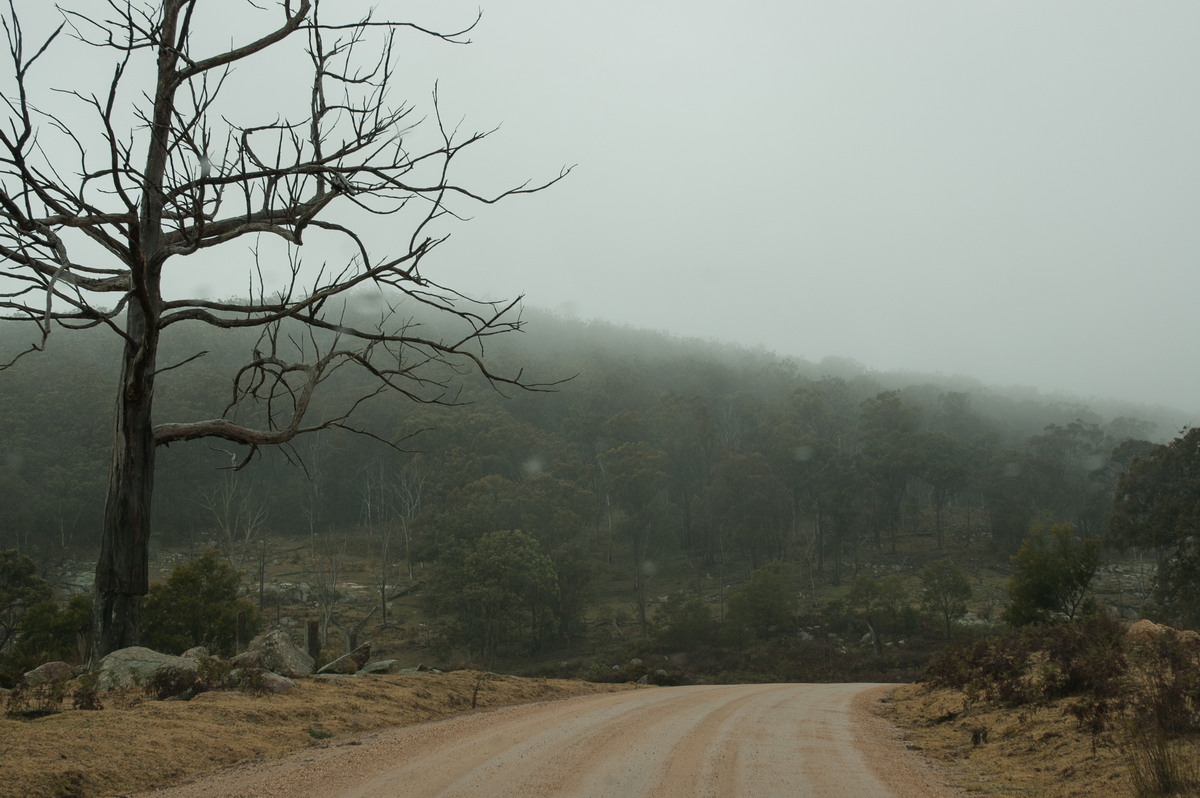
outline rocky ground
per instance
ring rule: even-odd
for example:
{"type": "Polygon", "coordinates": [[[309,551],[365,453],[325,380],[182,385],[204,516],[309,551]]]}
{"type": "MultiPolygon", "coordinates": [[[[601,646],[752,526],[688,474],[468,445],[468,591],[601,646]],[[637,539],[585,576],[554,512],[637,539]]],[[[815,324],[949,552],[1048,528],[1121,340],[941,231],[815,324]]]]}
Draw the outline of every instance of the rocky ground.
{"type": "MultiPolygon", "coordinates": [[[[9,714],[0,718],[0,796],[80,796],[125,795],[192,779],[236,764],[273,760],[304,749],[359,745],[360,734],[492,708],[636,688],[562,680],[530,679],[471,671],[399,670],[395,662],[372,660],[366,646],[329,665],[325,674],[312,674],[312,660],[283,634],[266,633],[233,661],[221,661],[197,650],[176,658],[137,648],[111,655],[96,674],[78,680],[68,666],[51,664],[28,676],[32,687],[0,697],[9,714]]],[[[954,787],[972,795],[1069,797],[1135,794],[1131,756],[1153,750],[1153,743],[1115,715],[1100,730],[1085,729],[1072,711],[1072,699],[1039,702],[1017,707],[996,706],[963,691],[906,684],[893,692],[881,705],[881,716],[899,728],[907,749],[929,759],[954,787]]],[[[1169,754],[1181,763],[1200,763],[1200,734],[1168,740],[1169,754]]],[[[1163,628],[1141,621],[1129,630],[1151,641],[1164,635],[1163,628]]]]}

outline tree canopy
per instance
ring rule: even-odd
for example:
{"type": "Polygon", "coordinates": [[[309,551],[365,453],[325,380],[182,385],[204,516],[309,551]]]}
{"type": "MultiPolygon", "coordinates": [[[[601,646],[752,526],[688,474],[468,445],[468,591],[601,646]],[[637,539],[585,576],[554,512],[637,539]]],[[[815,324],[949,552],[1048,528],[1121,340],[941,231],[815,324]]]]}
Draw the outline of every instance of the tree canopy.
{"type": "Polygon", "coordinates": [[[1123,546],[1134,546],[1155,552],[1158,562],[1158,581],[1155,593],[1156,602],[1165,620],[1188,625],[1200,624],[1200,428],[1193,428],[1165,445],[1154,447],[1143,457],[1135,457],[1117,483],[1109,533],[1114,542],[1123,546]]]}
{"type": "Polygon", "coordinates": [[[1011,602],[1003,615],[1008,622],[1017,626],[1074,618],[1086,607],[1090,587],[1101,562],[1098,540],[1081,538],[1070,524],[1058,524],[1047,528],[1040,527],[1032,529],[1012,561],[1016,569],[1011,578],[1008,590],[1011,602]]]}

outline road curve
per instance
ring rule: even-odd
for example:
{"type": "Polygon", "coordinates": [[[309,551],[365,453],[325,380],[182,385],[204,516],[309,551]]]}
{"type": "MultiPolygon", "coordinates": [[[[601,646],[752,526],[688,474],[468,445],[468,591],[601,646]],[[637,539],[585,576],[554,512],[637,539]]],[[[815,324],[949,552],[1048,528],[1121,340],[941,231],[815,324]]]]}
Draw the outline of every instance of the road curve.
{"type": "Polygon", "coordinates": [[[401,796],[479,798],[559,796],[621,798],[821,796],[954,796],[864,706],[891,686],[852,684],[778,684],[660,688],[596,695],[502,709],[367,735],[359,744],[307,750],[281,760],[235,767],[188,785],[146,794],[161,798],[292,796],[377,798],[401,796]]]}

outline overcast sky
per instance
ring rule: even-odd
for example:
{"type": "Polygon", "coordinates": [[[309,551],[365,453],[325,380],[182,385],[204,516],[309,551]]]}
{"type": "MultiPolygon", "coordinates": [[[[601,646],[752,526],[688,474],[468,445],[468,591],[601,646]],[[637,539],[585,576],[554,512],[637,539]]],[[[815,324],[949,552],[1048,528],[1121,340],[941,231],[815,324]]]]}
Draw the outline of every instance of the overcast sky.
{"type": "Polygon", "coordinates": [[[1193,363],[1200,330],[1200,4],[1192,2],[752,2],[522,2],[489,4],[470,48],[452,48],[440,70],[442,97],[473,121],[505,123],[496,145],[503,165],[537,176],[574,162],[577,172],[550,193],[484,214],[456,235],[465,280],[497,294],[523,291],[531,304],[593,318],[755,345],[816,360],[832,355],[853,358],[871,368],[969,374],[993,382],[1200,409],[1200,371],[1193,363]]]}
{"type": "MultiPolygon", "coordinates": [[[[616,0],[598,4],[561,0],[489,2],[467,48],[404,39],[399,90],[423,101],[436,78],[445,111],[473,128],[503,127],[468,163],[467,177],[491,188],[557,175],[560,166],[578,164],[572,176],[546,193],[479,210],[425,270],[447,284],[490,296],[526,295],[527,303],[571,315],[757,346],[805,358],[847,357],[874,369],[972,375],[990,383],[1140,401],[1200,412],[1200,370],[1194,366],[1200,292],[1200,4],[1193,2],[991,2],[616,0]]],[[[447,27],[474,16],[477,0],[379,1],[379,13],[447,27]]],[[[243,0],[201,3],[237,36],[243,0]]],[[[286,94],[288,72],[276,70],[271,89],[286,94]]],[[[250,78],[245,66],[231,90],[250,78]]]]}

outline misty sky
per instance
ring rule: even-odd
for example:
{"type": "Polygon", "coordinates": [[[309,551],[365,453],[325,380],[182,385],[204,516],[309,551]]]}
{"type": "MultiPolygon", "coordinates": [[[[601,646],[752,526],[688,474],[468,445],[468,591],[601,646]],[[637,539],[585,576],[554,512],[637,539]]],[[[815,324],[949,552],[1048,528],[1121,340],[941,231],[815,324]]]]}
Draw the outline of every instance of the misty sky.
{"type": "MultiPolygon", "coordinates": [[[[817,361],[828,356],[852,358],[873,369],[972,375],[991,383],[1140,401],[1200,412],[1200,372],[1190,362],[1198,331],[1200,228],[1200,4],[1192,2],[776,2],[522,0],[488,3],[468,48],[403,39],[398,92],[422,102],[437,79],[444,111],[472,128],[503,127],[467,161],[463,180],[488,189],[555,176],[561,166],[578,164],[572,176],[549,192],[478,211],[425,270],[444,283],[493,298],[525,293],[527,303],[580,317],[753,345],[817,361]]],[[[475,16],[476,1],[382,2],[378,12],[445,27],[475,16]]],[[[235,23],[246,3],[222,0],[202,6],[235,23]]],[[[264,73],[272,91],[287,94],[289,74],[282,68],[264,73]]],[[[214,290],[210,274],[185,288],[214,290]]]]}
{"type": "Polygon", "coordinates": [[[816,360],[829,355],[853,358],[872,368],[970,374],[994,382],[1200,409],[1200,373],[1190,362],[1198,331],[1200,228],[1200,5],[1194,3],[1022,2],[622,2],[597,4],[527,1],[486,6],[473,46],[448,52],[441,93],[472,120],[501,121],[506,165],[536,176],[577,161],[576,173],[551,193],[479,217],[455,245],[471,282],[496,293],[526,292],[530,303],[578,315],[755,345],[816,360]]]}

